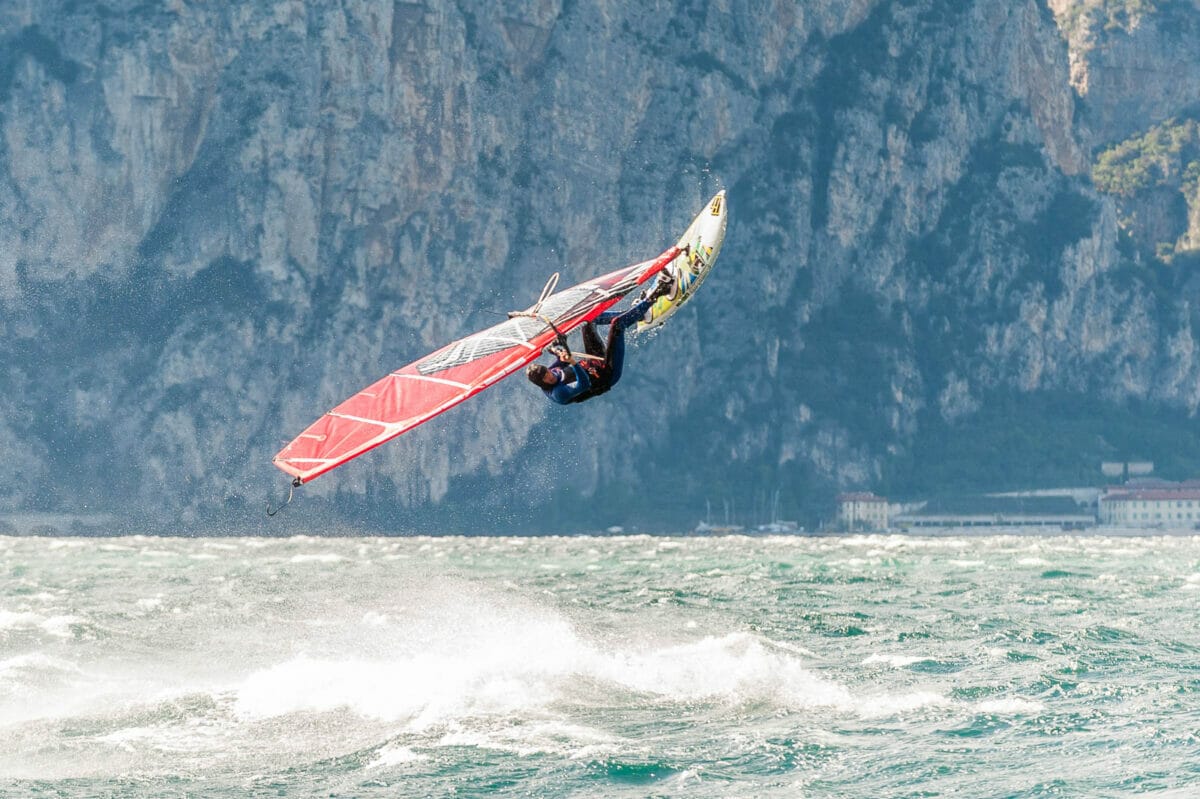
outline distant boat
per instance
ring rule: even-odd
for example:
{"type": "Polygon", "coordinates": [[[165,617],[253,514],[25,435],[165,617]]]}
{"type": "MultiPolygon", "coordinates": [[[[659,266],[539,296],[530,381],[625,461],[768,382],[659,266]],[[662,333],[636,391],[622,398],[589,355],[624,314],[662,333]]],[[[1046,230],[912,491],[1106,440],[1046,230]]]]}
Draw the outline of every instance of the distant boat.
{"type": "Polygon", "coordinates": [[[708,535],[721,535],[740,534],[744,532],[744,527],[740,525],[712,525],[702,521],[694,528],[693,532],[697,534],[708,535]]]}
{"type": "Polygon", "coordinates": [[[761,533],[776,534],[792,534],[804,531],[795,521],[774,521],[769,523],[760,525],[756,527],[756,531],[761,533]]]}

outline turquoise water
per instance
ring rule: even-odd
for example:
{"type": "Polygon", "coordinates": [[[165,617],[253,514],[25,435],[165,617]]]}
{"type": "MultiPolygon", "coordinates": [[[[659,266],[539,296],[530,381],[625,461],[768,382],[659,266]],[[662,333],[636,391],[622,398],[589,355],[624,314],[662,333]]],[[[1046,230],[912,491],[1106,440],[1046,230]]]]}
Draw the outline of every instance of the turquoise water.
{"type": "Polygon", "coordinates": [[[0,796],[114,796],[965,797],[1200,795],[1200,538],[968,537],[185,539],[0,539],[0,796]]]}

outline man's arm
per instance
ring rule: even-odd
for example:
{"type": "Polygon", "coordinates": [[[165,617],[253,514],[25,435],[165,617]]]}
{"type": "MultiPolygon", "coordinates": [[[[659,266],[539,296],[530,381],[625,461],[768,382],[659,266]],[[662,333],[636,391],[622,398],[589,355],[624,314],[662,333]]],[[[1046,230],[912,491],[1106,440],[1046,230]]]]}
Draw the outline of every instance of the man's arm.
{"type": "Polygon", "coordinates": [[[562,344],[554,344],[547,348],[550,353],[555,356],[558,362],[568,365],[574,365],[575,361],[573,355],[568,347],[562,344]]]}
{"type": "Polygon", "coordinates": [[[560,404],[566,404],[591,388],[591,380],[587,373],[580,365],[572,363],[570,367],[576,379],[569,383],[561,382],[553,387],[548,393],[549,398],[560,404]]]}

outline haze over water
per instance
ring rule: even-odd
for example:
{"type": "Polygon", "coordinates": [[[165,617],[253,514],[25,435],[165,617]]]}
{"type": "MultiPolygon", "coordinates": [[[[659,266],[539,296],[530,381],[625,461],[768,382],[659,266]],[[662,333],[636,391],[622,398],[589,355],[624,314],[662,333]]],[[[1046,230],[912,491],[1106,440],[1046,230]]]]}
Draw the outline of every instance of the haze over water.
{"type": "Polygon", "coordinates": [[[968,537],[237,539],[128,538],[118,539],[0,538],[0,794],[7,796],[772,796],[803,797],[1195,795],[1200,789],[1200,538],[968,537]]]}

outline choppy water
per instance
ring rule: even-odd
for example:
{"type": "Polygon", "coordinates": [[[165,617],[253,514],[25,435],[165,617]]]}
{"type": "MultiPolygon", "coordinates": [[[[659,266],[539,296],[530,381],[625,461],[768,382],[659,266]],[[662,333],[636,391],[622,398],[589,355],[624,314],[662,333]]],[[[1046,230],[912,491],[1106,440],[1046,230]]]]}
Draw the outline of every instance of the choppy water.
{"type": "Polygon", "coordinates": [[[6,796],[573,796],[802,797],[1200,795],[1200,539],[1196,538],[630,538],[262,539],[0,539],[0,793],[6,796]]]}

